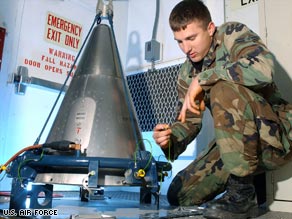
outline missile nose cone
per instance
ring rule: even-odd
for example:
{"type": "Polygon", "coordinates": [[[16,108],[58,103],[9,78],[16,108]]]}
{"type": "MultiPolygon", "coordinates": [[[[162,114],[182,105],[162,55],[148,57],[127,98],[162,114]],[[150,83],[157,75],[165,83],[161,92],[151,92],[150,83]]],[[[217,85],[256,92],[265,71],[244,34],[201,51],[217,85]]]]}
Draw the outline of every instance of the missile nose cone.
{"type": "Polygon", "coordinates": [[[134,108],[122,71],[118,51],[113,33],[110,27],[105,24],[100,24],[93,28],[84,50],[81,54],[79,63],[56,117],[47,139],[46,142],[50,142],[62,140],[66,140],[81,144],[81,149],[84,156],[99,157],[132,158],[137,148],[144,150],[144,143],[137,144],[141,139],[141,135],[134,108]]]}

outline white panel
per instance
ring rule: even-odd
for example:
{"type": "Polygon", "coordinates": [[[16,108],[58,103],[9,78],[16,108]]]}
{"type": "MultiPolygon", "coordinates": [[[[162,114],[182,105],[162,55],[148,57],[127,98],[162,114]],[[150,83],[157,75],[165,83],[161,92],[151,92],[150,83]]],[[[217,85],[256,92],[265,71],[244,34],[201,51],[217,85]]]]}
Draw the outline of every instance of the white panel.
{"type": "Polygon", "coordinates": [[[274,171],[274,178],[276,186],[274,188],[275,196],[275,200],[287,200],[292,201],[292,180],[291,175],[292,163],[290,163],[282,167],[280,171],[274,171]]]}
{"type": "MultiPolygon", "coordinates": [[[[291,12],[292,4],[292,0],[282,0],[278,1],[270,0],[259,1],[260,26],[261,34],[267,44],[268,48],[274,53],[278,62],[275,78],[277,84],[284,97],[291,102],[292,98],[291,94],[292,90],[292,84],[291,80],[292,76],[292,65],[291,58],[292,48],[291,41],[292,27],[291,29],[292,17],[291,12]]],[[[276,171],[271,172],[267,174],[267,200],[268,200],[270,209],[276,211],[281,211],[292,212],[292,172],[291,174],[292,163],[290,163],[276,171]]]]}
{"type": "Polygon", "coordinates": [[[292,25],[292,16],[291,12],[292,2],[291,0],[282,0],[280,1],[266,0],[261,3],[261,7],[265,7],[265,14],[263,15],[266,23],[262,25],[266,27],[267,45],[269,48],[275,55],[278,62],[276,75],[275,76],[275,80],[284,98],[292,102],[292,80],[292,64],[291,60],[292,46],[291,36],[292,32],[291,23],[292,25]]]}
{"type": "Polygon", "coordinates": [[[225,9],[224,0],[204,0],[203,2],[206,4],[210,11],[212,19],[216,26],[218,26],[224,23],[225,19],[225,9]]]}
{"type": "Polygon", "coordinates": [[[292,200],[291,187],[292,183],[291,178],[291,173],[292,164],[290,163],[285,166],[279,170],[275,171],[268,172],[266,177],[267,181],[267,205],[271,211],[273,211],[292,212],[292,205],[291,198],[292,200]]]}
{"type": "Polygon", "coordinates": [[[86,9],[84,9],[75,3],[64,1],[36,1],[29,0],[25,2],[21,16],[22,22],[18,45],[18,61],[17,65],[20,65],[28,67],[28,72],[30,77],[34,76],[34,77],[55,82],[62,84],[67,76],[67,71],[69,71],[85,37],[94,18],[94,12],[90,12],[86,9]],[[65,25],[57,27],[51,23],[52,19],[47,18],[48,13],[52,14],[56,17],[79,26],[82,28],[81,35],[74,37],[74,41],[79,43],[74,45],[68,46],[68,37],[70,34],[64,30],[65,25]],[[78,19],[79,15],[83,18],[82,20],[78,19]],[[64,10],[64,8],[70,8],[70,10],[64,10]]]}
{"type": "Polygon", "coordinates": [[[258,8],[258,3],[257,1],[243,0],[225,0],[225,9],[226,21],[237,21],[245,24],[254,31],[254,32],[259,33],[259,29],[258,8]]]}

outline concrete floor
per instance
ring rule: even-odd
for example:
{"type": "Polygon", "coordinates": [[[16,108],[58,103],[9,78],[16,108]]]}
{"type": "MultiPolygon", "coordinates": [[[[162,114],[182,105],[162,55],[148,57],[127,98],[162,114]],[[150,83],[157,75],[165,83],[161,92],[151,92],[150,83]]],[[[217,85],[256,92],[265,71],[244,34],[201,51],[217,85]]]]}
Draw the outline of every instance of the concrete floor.
{"type": "MultiPolygon", "coordinates": [[[[92,200],[88,202],[81,202],[79,196],[79,192],[63,192],[61,196],[53,199],[53,209],[57,210],[58,215],[49,217],[49,218],[72,219],[96,219],[105,218],[112,219],[110,218],[123,219],[149,219],[181,218],[188,218],[201,219],[205,218],[201,214],[202,209],[196,207],[190,208],[186,207],[176,208],[169,206],[165,196],[160,196],[159,201],[159,206],[154,203],[154,198],[152,198],[153,204],[140,204],[140,194],[136,192],[118,191],[105,191],[104,196],[101,196],[99,200],[92,200]],[[160,210],[156,210],[158,206],[160,210]]],[[[278,212],[268,212],[257,218],[260,219],[292,219],[292,213],[278,212]]],[[[4,198],[0,199],[0,218],[16,219],[18,217],[4,217],[3,212],[9,208],[9,197],[4,198]]],[[[43,217],[35,217],[38,218],[45,218],[43,217]]]]}

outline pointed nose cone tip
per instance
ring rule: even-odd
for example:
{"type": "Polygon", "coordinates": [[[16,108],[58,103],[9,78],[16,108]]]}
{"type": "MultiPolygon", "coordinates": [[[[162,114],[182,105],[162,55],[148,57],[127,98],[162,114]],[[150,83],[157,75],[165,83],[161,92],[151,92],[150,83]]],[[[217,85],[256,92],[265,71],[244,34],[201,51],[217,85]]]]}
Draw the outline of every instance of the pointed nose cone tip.
{"type": "Polygon", "coordinates": [[[112,31],[108,25],[102,24],[95,27],[92,31],[84,50],[82,51],[80,60],[74,76],[72,79],[48,136],[46,142],[50,142],[62,140],[67,140],[81,144],[82,152],[85,156],[98,157],[132,158],[137,149],[145,150],[144,144],[140,140],[142,139],[135,112],[128,91],[126,87],[120,63],[118,51],[114,39],[112,31]]]}
{"type": "Polygon", "coordinates": [[[90,74],[97,74],[95,75],[101,74],[113,76],[122,77],[122,71],[118,52],[116,48],[112,32],[109,26],[105,24],[101,24],[93,28],[91,35],[87,44],[84,52],[79,63],[75,74],[79,75],[90,74]]]}

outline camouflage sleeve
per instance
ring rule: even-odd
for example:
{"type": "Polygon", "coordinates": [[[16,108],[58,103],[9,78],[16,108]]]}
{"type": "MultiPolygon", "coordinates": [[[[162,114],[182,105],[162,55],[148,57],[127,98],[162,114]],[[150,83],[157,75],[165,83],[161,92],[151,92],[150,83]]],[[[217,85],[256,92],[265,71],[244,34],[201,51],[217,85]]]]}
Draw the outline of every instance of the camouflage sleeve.
{"type": "Polygon", "coordinates": [[[202,72],[199,75],[199,82],[203,89],[207,90],[215,83],[219,80],[224,80],[240,84],[254,90],[261,89],[272,82],[272,76],[274,69],[274,58],[271,52],[266,47],[261,40],[260,37],[244,25],[240,23],[230,22],[218,28],[217,39],[220,43],[216,51],[215,67],[202,72]]]}
{"type": "MultiPolygon", "coordinates": [[[[172,123],[171,128],[172,132],[170,144],[170,148],[164,149],[163,151],[167,158],[171,160],[177,159],[180,154],[184,152],[189,143],[197,136],[201,128],[202,116],[203,115],[199,116],[187,111],[186,122],[182,123],[176,119],[176,121],[172,123]]],[[[178,83],[177,87],[178,93],[178,98],[177,115],[179,115],[181,109],[183,104],[184,98],[190,83],[193,77],[189,77],[189,73],[190,69],[187,63],[184,63],[180,71],[178,78],[178,83]]]]}

